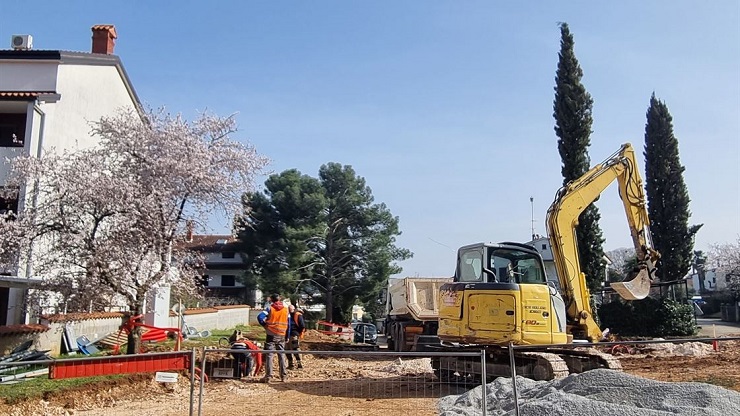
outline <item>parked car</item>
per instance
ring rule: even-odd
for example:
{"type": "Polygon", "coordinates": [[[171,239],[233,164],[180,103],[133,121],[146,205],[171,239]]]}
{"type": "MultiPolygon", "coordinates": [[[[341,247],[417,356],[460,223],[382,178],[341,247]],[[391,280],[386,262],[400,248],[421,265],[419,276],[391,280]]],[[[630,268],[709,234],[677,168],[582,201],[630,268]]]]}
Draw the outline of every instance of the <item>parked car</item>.
{"type": "Polygon", "coordinates": [[[706,301],[703,300],[702,296],[692,296],[691,300],[696,304],[699,306],[703,306],[706,305],[706,301]]]}
{"type": "Polygon", "coordinates": [[[377,329],[375,325],[368,323],[353,323],[352,325],[354,332],[354,338],[353,342],[358,343],[363,343],[375,345],[377,344],[377,329]]]}

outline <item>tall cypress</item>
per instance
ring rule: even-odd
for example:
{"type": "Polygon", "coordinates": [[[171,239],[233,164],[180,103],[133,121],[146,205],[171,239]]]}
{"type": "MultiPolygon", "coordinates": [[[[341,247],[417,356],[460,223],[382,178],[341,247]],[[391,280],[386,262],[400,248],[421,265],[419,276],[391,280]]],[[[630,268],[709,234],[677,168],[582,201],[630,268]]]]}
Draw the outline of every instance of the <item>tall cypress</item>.
{"type": "Polygon", "coordinates": [[[690,216],[689,205],[690,199],[683,177],[684,167],[680,164],[678,142],[674,135],[671,115],[665,103],[657,99],[653,93],[650,100],[645,131],[645,144],[644,153],[645,161],[646,191],[648,203],[648,212],[651,222],[651,231],[655,248],[661,253],[662,257],[657,266],[657,275],[661,281],[670,281],[679,279],[687,274],[691,267],[694,257],[693,248],[695,235],[702,225],[687,225],[690,216]]]}
{"type": "MultiPolygon", "coordinates": [[[[581,176],[590,169],[590,159],[587,152],[590,142],[593,100],[581,82],[583,72],[574,53],[574,40],[567,23],[561,23],[561,47],[556,77],[554,106],[555,130],[558,137],[558,150],[561,157],[563,181],[564,185],[581,176]]],[[[579,257],[582,270],[585,274],[589,288],[592,292],[601,288],[601,284],[605,279],[603,259],[603,245],[604,239],[599,225],[600,215],[596,206],[592,203],[580,216],[576,231],[579,257]]]]}

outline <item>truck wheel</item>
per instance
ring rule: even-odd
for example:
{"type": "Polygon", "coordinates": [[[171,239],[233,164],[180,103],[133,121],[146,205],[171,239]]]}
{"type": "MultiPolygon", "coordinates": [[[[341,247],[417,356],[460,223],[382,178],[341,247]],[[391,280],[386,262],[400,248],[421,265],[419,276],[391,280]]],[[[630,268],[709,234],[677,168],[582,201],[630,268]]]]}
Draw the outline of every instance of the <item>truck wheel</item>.
{"type": "Polygon", "coordinates": [[[404,328],[402,325],[399,325],[397,329],[396,347],[396,351],[399,352],[403,352],[407,351],[407,347],[404,328]]]}

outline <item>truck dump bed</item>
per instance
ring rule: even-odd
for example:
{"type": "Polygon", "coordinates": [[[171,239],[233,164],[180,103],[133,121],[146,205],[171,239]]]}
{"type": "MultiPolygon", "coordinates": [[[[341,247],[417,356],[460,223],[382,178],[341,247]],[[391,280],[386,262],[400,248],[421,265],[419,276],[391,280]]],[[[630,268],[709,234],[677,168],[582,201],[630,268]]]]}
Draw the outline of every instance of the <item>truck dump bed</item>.
{"type": "Polygon", "coordinates": [[[405,318],[420,321],[436,320],[439,312],[439,292],[440,288],[443,284],[452,282],[453,278],[432,278],[408,277],[401,279],[392,279],[389,286],[389,301],[390,301],[388,313],[389,317],[405,318]]]}

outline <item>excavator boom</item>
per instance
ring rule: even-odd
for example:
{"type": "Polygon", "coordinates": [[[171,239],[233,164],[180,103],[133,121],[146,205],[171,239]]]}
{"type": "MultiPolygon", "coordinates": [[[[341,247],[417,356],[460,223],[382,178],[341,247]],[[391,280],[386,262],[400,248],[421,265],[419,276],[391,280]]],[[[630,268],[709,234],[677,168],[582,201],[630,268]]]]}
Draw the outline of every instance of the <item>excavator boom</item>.
{"type": "Polygon", "coordinates": [[[548,234],[550,238],[554,261],[568,309],[568,315],[592,341],[597,341],[601,334],[598,326],[591,315],[590,296],[585,277],[581,270],[576,241],[575,231],[580,214],[614,181],[618,182],[620,195],[625,211],[639,266],[637,273],[624,282],[612,283],[611,287],[622,297],[629,300],[643,299],[648,295],[659,255],[652,247],[646,201],[642,182],[632,146],[627,142],[614,154],[579,178],[569,183],[558,191],[555,200],[548,211],[547,220],[548,234]]]}

